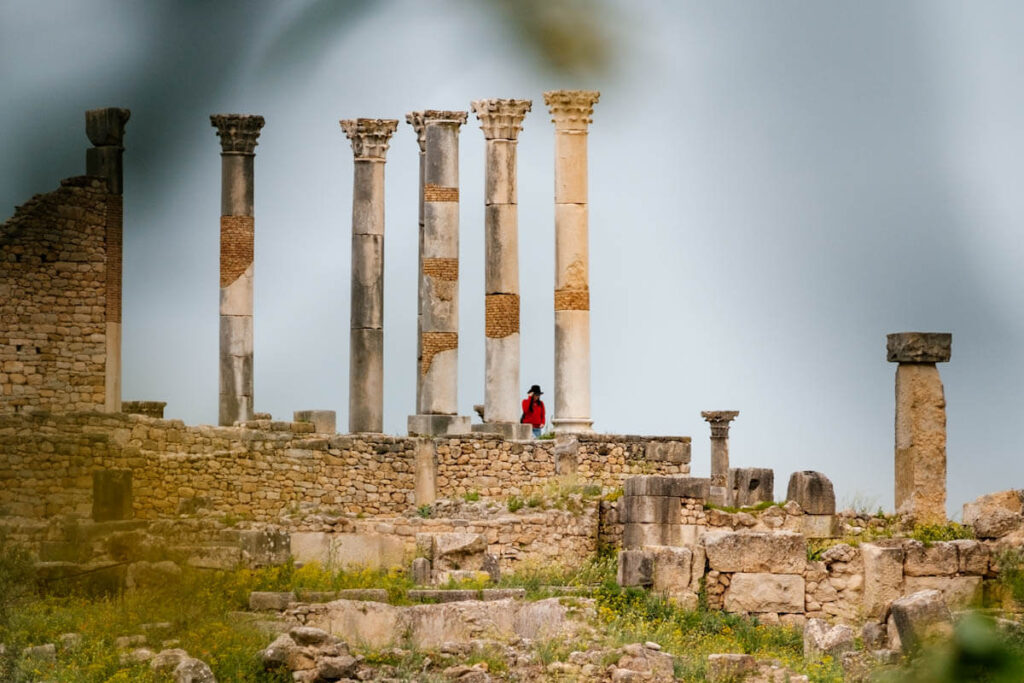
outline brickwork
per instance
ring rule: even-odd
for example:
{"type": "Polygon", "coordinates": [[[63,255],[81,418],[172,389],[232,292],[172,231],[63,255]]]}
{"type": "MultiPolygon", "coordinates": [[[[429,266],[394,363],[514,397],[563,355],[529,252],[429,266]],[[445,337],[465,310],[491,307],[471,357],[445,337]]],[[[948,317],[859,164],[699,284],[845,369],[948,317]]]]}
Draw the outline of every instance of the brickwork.
{"type": "Polygon", "coordinates": [[[459,187],[446,187],[428,183],[423,185],[423,200],[426,202],[459,202],[459,187]]]}
{"type": "Polygon", "coordinates": [[[250,216],[222,216],[220,221],[221,227],[220,252],[220,285],[223,289],[233,283],[254,261],[254,218],[250,216]]]}
{"type": "Polygon", "coordinates": [[[429,370],[433,358],[437,353],[458,348],[458,334],[453,332],[423,332],[421,336],[421,350],[420,371],[422,375],[426,375],[429,370]]]}
{"type": "Polygon", "coordinates": [[[485,298],[485,336],[491,338],[503,338],[520,331],[520,303],[518,294],[488,294],[485,298]]]}
{"type": "Polygon", "coordinates": [[[422,264],[423,274],[438,280],[447,281],[457,281],[459,272],[459,261],[455,258],[424,258],[422,264]]]}
{"type": "MultiPolygon", "coordinates": [[[[103,180],[81,177],[64,180],[58,191],[36,196],[16,210],[14,216],[0,226],[0,413],[15,412],[27,406],[38,406],[57,411],[98,409],[104,406],[106,345],[105,324],[108,314],[107,217],[121,207],[111,208],[113,200],[103,180]]],[[[108,265],[119,270],[119,262],[108,265]]]]}
{"type": "Polygon", "coordinates": [[[589,290],[570,290],[564,289],[555,291],[555,297],[554,310],[558,311],[569,310],[576,310],[589,311],[589,290]]]}

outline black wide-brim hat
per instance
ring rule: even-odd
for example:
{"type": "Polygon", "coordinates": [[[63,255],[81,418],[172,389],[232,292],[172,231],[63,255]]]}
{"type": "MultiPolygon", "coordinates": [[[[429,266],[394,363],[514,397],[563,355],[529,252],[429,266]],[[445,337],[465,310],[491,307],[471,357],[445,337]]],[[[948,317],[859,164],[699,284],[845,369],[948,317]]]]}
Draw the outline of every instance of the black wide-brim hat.
{"type": "Polygon", "coordinates": [[[534,393],[532,394],[542,395],[543,393],[538,385],[534,384],[536,385],[532,385],[528,393],[534,393]]]}

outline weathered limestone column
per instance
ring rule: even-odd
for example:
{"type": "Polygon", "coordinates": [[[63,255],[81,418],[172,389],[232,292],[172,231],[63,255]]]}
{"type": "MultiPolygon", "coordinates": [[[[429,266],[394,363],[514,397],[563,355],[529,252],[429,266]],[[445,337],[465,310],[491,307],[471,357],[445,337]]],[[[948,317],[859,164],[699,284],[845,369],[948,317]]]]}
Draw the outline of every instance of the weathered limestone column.
{"type": "MultiPolygon", "coordinates": [[[[413,128],[416,134],[419,151],[418,218],[418,256],[417,271],[422,279],[423,266],[424,212],[424,191],[426,154],[426,133],[423,117],[424,111],[413,111],[406,114],[406,120],[413,128]]],[[[418,286],[417,331],[416,338],[417,342],[416,388],[417,413],[419,410],[419,398],[422,388],[423,378],[420,368],[422,357],[422,324],[423,298],[422,283],[421,279],[416,282],[418,286]]]]}
{"type": "Polygon", "coordinates": [[[121,350],[122,328],[122,252],[123,230],[123,141],[124,127],[130,116],[130,110],[119,108],[103,108],[86,111],[86,134],[94,147],[86,151],[86,175],[106,179],[109,193],[105,241],[106,263],[105,314],[105,410],[109,412],[121,411],[122,357],[121,350]]]}
{"type": "Polygon", "coordinates": [[[702,411],[701,416],[711,425],[711,461],[710,494],[711,502],[720,505],[731,505],[729,491],[729,461],[728,438],[731,421],[738,416],[739,411],[702,411]]]}
{"type": "Polygon", "coordinates": [[[553,426],[558,433],[591,431],[590,402],[590,334],[588,228],[588,181],[587,136],[594,105],[601,94],[596,91],[560,90],[543,93],[556,128],[555,147],[555,244],[556,266],[554,299],[555,319],[555,397],[553,426]]]}
{"type": "Polygon", "coordinates": [[[383,432],[383,361],[384,213],[384,166],[390,138],[397,128],[398,120],[361,118],[340,121],[341,127],[351,142],[355,161],[352,224],[351,317],[350,347],[349,432],[383,432]]]}
{"type": "Polygon", "coordinates": [[[408,417],[408,430],[411,435],[439,435],[467,433],[471,430],[469,416],[457,416],[458,356],[459,192],[458,165],[458,139],[460,126],[467,120],[467,112],[428,110],[409,114],[407,119],[423,131],[423,153],[421,157],[421,209],[419,303],[418,327],[417,414],[408,417]]]}
{"type": "Polygon", "coordinates": [[[529,425],[520,425],[520,319],[516,161],[516,146],[523,119],[532,106],[532,100],[488,99],[471,102],[473,109],[481,123],[486,142],[485,183],[485,357],[485,430],[497,431],[509,438],[530,438],[529,425]]]}
{"type": "Polygon", "coordinates": [[[265,120],[259,115],[224,114],[211,116],[211,124],[216,127],[222,148],[222,190],[220,232],[220,340],[219,425],[231,425],[237,421],[251,420],[253,415],[253,273],[254,247],[254,150],[265,120]]]}
{"type": "Polygon", "coordinates": [[[895,386],[895,502],[897,513],[909,513],[920,523],[942,523],[946,521],[946,421],[944,391],[936,363],[949,361],[951,356],[951,333],[904,332],[887,335],[887,361],[898,363],[895,386]]]}

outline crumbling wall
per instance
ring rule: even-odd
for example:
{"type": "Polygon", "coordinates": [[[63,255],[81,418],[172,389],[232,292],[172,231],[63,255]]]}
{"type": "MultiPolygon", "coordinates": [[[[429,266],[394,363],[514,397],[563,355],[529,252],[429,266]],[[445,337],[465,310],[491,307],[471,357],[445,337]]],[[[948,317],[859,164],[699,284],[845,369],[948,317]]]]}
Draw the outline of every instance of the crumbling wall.
{"type": "MultiPolygon", "coordinates": [[[[119,309],[119,285],[109,292],[107,272],[108,217],[120,212],[121,198],[107,193],[106,183],[96,178],[78,177],[65,180],[57,191],[37,196],[16,209],[15,215],[0,226],[0,409],[0,413],[19,412],[29,405],[59,411],[100,409],[104,406],[106,349],[106,310],[109,298],[116,296],[119,309]]],[[[110,263],[110,268],[120,268],[120,263],[110,263]]],[[[119,259],[120,246],[113,250],[119,259]]]]}

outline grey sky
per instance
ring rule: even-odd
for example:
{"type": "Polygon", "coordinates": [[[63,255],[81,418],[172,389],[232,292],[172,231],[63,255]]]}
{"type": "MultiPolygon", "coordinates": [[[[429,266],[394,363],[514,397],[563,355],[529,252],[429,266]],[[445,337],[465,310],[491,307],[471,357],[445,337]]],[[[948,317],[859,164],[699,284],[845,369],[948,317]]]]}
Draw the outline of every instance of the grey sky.
{"type": "MultiPolygon", "coordinates": [[[[612,2],[615,59],[611,72],[583,80],[553,76],[474,2],[381,2],[296,66],[268,69],[263,56],[299,3],[7,1],[0,8],[0,75],[6,91],[0,106],[0,214],[84,170],[84,109],[100,106],[129,106],[125,162],[124,397],[168,400],[167,414],[196,424],[216,421],[219,174],[219,143],[207,115],[219,112],[259,113],[267,118],[256,156],[256,408],[286,419],[295,409],[332,408],[346,421],[352,156],[337,119],[364,116],[402,119],[388,156],[385,312],[385,429],[400,434],[414,405],[417,147],[404,113],[418,108],[469,108],[470,99],[523,96],[535,100],[520,139],[520,248],[522,291],[522,384],[550,388],[553,374],[553,131],[540,94],[559,86],[601,89],[590,137],[590,191],[593,417],[600,432],[692,435],[695,475],[708,473],[708,430],[700,409],[739,409],[730,442],[733,465],[775,467],[777,495],[794,469],[820,469],[833,478],[841,503],[857,496],[892,509],[893,365],[885,363],[884,334],[904,330],[953,332],[953,362],[941,366],[948,404],[950,509],[984,492],[1024,486],[1024,433],[1017,427],[1024,401],[1024,275],[1024,192],[1024,6],[1014,3],[612,2]]],[[[483,397],[483,137],[473,116],[462,135],[460,406],[465,415],[483,397]]]]}

